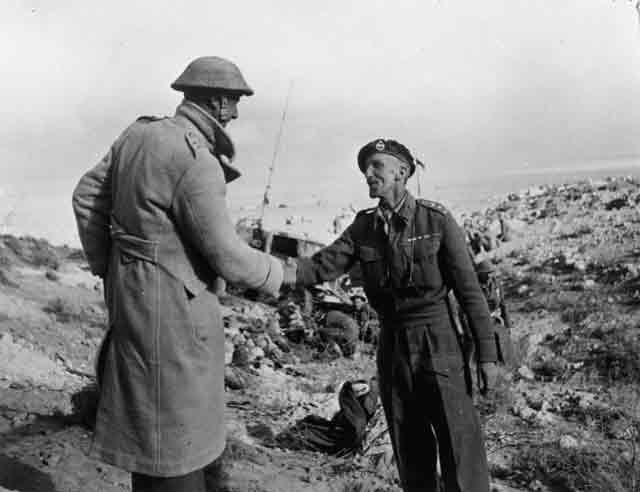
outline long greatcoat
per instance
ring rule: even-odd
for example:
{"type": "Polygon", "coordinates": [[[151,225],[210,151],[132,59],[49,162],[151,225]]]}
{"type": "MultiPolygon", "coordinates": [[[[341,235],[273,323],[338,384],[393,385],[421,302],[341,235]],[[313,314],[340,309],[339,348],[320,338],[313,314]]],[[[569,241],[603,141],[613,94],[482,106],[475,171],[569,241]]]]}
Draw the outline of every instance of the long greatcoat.
{"type": "Polygon", "coordinates": [[[99,377],[101,391],[92,454],[109,463],[134,472],[157,476],[178,476],[200,468],[217,458],[224,447],[224,333],[215,285],[220,278],[272,293],[277,292],[283,277],[279,261],[244,244],[235,233],[225,203],[226,181],[238,175],[216,148],[226,148],[226,155],[233,157],[233,145],[216,121],[191,102],[182,102],[173,118],[139,118],[119,137],[103,160],[82,178],[74,191],[73,202],[81,240],[93,272],[104,277],[106,301],[109,313],[109,337],[102,354],[103,368],[99,377]]]}

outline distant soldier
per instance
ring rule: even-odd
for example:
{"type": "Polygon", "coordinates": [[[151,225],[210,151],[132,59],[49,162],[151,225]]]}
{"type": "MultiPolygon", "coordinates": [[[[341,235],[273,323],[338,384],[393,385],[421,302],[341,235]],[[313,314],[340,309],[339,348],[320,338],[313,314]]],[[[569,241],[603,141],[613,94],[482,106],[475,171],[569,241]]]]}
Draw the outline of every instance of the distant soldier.
{"type": "Polygon", "coordinates": [[[335,343],[340,349],[341,353],[345,356],[351,356],[355,354],[357,350],[358,332],[358,326],[355,320],[350,316],[340,311],[333,310],[328,312],[324,318],[318,329],[318,334],[321,341],[324,345],[335,343]]]}
{"type": "Polygon", "coordinates": [[[465,243],[464,234],[448,210],[438,203],[415,198],[407,191],[407,180],[415,172],[417,161],[405,146],[392,139],[377,139],[363,146],[357,156],[358,165],[366,180],[370,197],[380,200],[378,206],[359,212],[353,221],[333,243],[308,258],[289,260],[285,269],[285,283],[312,285],[336,279],[359,263],[362,270],[365,293],[382,320],[377,356],[380,391],[402,486],[406,492],[434,492],[438,490],[437,459],[438,454],[447,492],[489,492],[489,475],[481,427],[471,397],[464,369],[465,361],[446,301],[449,289],[453,289],[469,320],[470,328],[476,342],[482,390],[486,391],[495,382],[497,357],[493,327],[487,306],[465,243]]]}
{"type": "Polygon", "coordinates": [[[495,325],[494,329],[498,340],[498,357],[501,362],[508,363],[512,361],[513,351],[511,340],[511,322],[504,297],[504,292],[500,281],[495,272],[494,267],[489,260],[484,260],[476,265],[476,270],[479,282],[487,301],[492,319],[495,325]]]}
{"type": "Polygon", "coordinates": [[[367,301],[366,296],[360,287],[354,290],[350,297],[354,306],[354,316],[359,327],[359,338],[362,342],[376,344],[377,342],[379,331],[379,323],[377,314],[367,301]]]}
{"type": "Polygon", "coordinates": [[[487,234],[485,230],[479,224],[475,224],[471,218],[466,218],[463,224],[463,228],[465,233],[465,239],[472,257],[474,257],[480,254],[492,250],[491,239],[487,234]]]}
{"type": "Polygon", "coordinates": [[[505,212],[500,212],[498,216],[499,223],[500,227],[500,232],[497,238],[502,242],[507,242],[512,240],[513,236],[513,231],[511,226],[504,213],[505,212]]]}
{"type": "Polygon", "coordinates": [[[241,174],[232,164],[235,147],[223,127],[238,116],[237,105],[240,97],[253,94],[236,65],[219,57],[205,57],[194,60],[171,86],[185,95],[172,118],[141,117],[124,131],[101,162],[82,177],[72,196],[80,238],[93,273],[104,278],[106,302],[109,314],[109,332],[102,347],[97,375],[101,391],[92,454],[111,464],[132,472],[132,491],[201,492],[205,490],[203,467],[217,458],[225,447],[224,336],[217,287],[225,280],[273,294],[278,292],[283,275],[280,261],[254,249],[238,238],[229,215],[225,198],[227,185],[241,174]]]}
{"type": "Polygon", "coordinates": [[[510,326],[510,321],[505,302],[503,288],[498,278],[495,273],[495,269],[489,260],[484,260],[476,265],[476,270],[479,282],[487,300],[491,316],[503,325],[510,326]]]}

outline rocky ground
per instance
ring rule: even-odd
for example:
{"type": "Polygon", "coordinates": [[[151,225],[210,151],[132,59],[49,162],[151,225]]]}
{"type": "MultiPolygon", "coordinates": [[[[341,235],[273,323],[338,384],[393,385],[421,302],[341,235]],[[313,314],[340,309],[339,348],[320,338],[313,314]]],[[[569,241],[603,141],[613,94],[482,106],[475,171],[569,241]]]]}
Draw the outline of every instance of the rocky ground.
{"type": "MultiPolygon", "coordinates": [[[[496,491],[573,491],[640,492],[640,184],[623,178],[593,183],[537,188],[509,196],[496,207],[483,212],[483,218],[491,223],[501,212],[511,226],[513,237],[485,255],[495,263],[505,286],[512,318],[517,362],[502,371],[498,386],[488,397],[476,399],[486,431],[493,486],[496,491]]],[[[92,432],[85,424],[90,413],[93,378],[92,360],[103,333],[105,316],[100,283],[86,271],[81,254],[66,248],[54,248],[45,242],[3,235],[0,239],[0,489],[34,492],[120,491],[129,489],[128,474],[87,457],[92,432]]],[[[220,468],[209,470],[209,478],[224,477],[227,490],[264,492],[305,491],[366,492],[398,490],[383,418],[374,419],[362,454],[348,459],[275,447],[274,436],[308,413],[329,417],[338,409],[337,392],[344,381],[374,375],[372,347],[364,346],[356,358],[331,358],[290,342],[284,337],[276,306],[229,295],[223,298],[227,355],[228,443],[220,468]]]]}

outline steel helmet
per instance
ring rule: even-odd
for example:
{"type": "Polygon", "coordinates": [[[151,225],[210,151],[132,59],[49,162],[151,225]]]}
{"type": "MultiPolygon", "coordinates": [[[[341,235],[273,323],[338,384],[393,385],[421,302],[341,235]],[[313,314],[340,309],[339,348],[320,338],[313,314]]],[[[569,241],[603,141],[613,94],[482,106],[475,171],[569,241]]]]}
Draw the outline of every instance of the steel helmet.
{"type": "Polygon", "coordinates": [[[476,272],[479,274],[488,274],[494,272],[494,268],[492,264],[487,260],[483,260],[476,265],[476,272]]]}
{"type": "Polygon", "coordinates": [[[254,93],[244,78],[238,67],[232,62],[223,58],[214,56],[207,56],[195,59],[189,64],[183,72],[171,85],[173,89],[183,92],[190,89],[205,89],[226,91],[242,95],[250,96],[254,93]]]}

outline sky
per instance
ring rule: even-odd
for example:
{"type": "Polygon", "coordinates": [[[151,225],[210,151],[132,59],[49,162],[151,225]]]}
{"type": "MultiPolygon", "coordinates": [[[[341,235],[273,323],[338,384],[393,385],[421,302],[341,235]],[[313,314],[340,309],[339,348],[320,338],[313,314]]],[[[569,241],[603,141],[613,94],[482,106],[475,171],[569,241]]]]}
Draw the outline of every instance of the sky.
{"type": "Polygon", "coordinates": [[[474,182],[525,170],[564,168],[640,161],[640,27],[634,5],[624,0],[490,0],[473,2],[458,0],[355,0],[293,1],[146,1],[4,0],[0,6],[0,103],[5,119],[0,131],[0,225],[5,230],[48,237],[58,242],[77,243],[70,203],[71,191],[82,174],[97,162],[120,132],[140,115],[172,115],[182,96],[168,87],[193,57],[215,54],[232,60],[240,67],[256,94],[239,102],[240,117],[227,127],[238,148],[237,164],[244,176],[229,187],[230,207],[257,205],[261,199],[289,84],[293,88],[273,177],[272,202],[295,204],[323,202],[367,206],[366,190],[354,159],[360,146],[377,137],[397,138],[429,165],[421,180],[427,193],[446,182],[474,182]]]}

